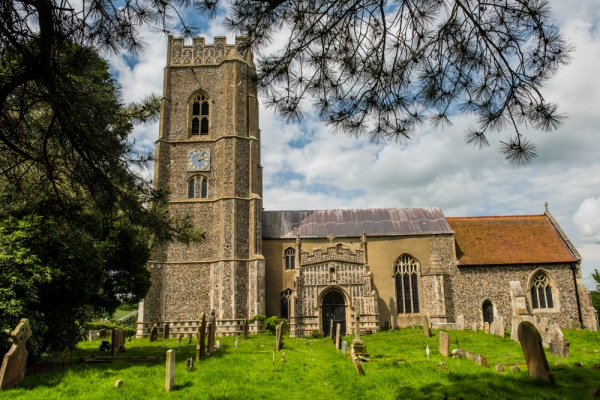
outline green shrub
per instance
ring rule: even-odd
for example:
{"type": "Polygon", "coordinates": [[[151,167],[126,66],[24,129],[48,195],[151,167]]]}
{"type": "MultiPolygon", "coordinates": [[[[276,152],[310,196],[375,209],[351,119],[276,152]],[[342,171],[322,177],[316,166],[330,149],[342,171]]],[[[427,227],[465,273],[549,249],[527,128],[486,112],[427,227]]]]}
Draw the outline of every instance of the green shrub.
{"type": "Polygon", "coordinates": [[[104,321],[95,321],[93,322],[87,322],[84,326],[86,330],[98,330],[105,329],[109,330],[116,329],[121,329],[125,337],[132,336],[136,334],[136,330],[133,328],[104,321]]]}
{"type": "Polygon", "coordinates": [[[284,328],[288,328],[289,324],[287,320],[283,318],[276,316],[267,317],[263,315],[255,315],[248,321],[251,323],[257,321],[261,322],[264,330],[272,334],[275,334],[277,325],[282,322],[284,323],[284,328]]]}

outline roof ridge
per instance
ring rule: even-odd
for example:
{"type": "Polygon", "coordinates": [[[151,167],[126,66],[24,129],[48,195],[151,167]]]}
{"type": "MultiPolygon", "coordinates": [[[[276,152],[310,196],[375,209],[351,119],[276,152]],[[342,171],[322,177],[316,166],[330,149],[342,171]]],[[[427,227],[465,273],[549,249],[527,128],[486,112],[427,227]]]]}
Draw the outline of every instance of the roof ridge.
{"type": "Polygon", "coordinates": [[[527,215],[511,215],[501,216],[474,216],[454,217],[450,217],[446,216],[445,218],[448,220],[458,220],[481,219],[509,219],[532,218],[540,218],[546,216],[543,214],[531,214],[527,215]]]}

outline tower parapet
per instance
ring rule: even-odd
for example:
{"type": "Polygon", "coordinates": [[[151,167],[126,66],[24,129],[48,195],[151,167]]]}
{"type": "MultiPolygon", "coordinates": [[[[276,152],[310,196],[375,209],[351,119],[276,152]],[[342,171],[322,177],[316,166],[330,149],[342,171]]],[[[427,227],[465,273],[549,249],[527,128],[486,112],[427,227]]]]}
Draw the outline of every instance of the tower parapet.
{"type": "Polygon", "coordinates": [[[245,62],[254,69],[253,57],[250,49],[247,45],[247,37],[236,37],[235,44],[227,44],[225,36],[214,36],[214,44],[206,44],[204,37],[194,37],[191,45],[185,45],[184,38],[176,38],[169,36],[167,63],[168,66],[188,66],[217,65],[226,60],[236,60],[245,62]]]}

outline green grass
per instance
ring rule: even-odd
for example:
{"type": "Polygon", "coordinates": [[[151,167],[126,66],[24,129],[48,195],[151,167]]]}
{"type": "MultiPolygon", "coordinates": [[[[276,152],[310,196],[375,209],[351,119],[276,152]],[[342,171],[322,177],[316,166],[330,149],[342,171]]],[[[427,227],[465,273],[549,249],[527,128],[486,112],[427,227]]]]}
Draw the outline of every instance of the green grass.
{"type": "MultiPolygon", "coordinates": [[[[121,361],[108,364],[89,364],[74,362],[47,372],[31,374],[18,387],[0,393],[0,399],[152,399],[159,398],[188,399],[398,399],[442,399],[446,393],[449,399],[570,399],[587,399],[589,388],[600,386],[600,370],[593,369],[593,365],[600,363],[600,335],[584,331],[564,331],[571,344],[571,357],[566,360],[546,354],[558,386],[552,387],[529,378],[520,346],[509,339],[468,331],[450,331],[453,349],[457,340],[460,348],[486,356],[490,367],[482,367],[469,360],[442,357],[437,350],[439,338],[435,330],[431,338],[424,337],[421,329],[403,329],[362,337],[371,356],[371,362],[363,364],[366,376],[358,376],[349,357],[337,352],[329,339],[299,339],[285,338],[285,362],[281,362],[281,352],[275,354],[275,368],[272,364],[275,337],[266,334],[254,335],[245,341],[240,339],[238,348],[234,349],[234,337],[219,338],[223,348],[208,359],[196,364],[192,371],[187,371],[184,359],[195,356],[195,344],[188,345],[185,338],[180,346],[178,339],[160,340],[150,343],[146,338],[127,342],[127,357],[162,355],[170,348],[176,349],[176,391],[164,393],[165,375],[165,361],[136,363],[121,361]],[[493,366],[503,363],[507,372],[498,373],[493,366]],[[509,372],[510,366],[517,364],[522,370],[518,373],[509,372]],[[123,386],[117,389],[112,386],[117,379],[123,379],[123,386]],[[425,345],[431,348],[430,360],[425,355],[425,345]],[[575,361],[584,363],[584,367],[572,367],[575,361]]],[[[70,355],[75,361],[96,352],[100,342],[83,342],[70,355]]],[[[352,336],[343,338],[351,344],[352,336]]]]}

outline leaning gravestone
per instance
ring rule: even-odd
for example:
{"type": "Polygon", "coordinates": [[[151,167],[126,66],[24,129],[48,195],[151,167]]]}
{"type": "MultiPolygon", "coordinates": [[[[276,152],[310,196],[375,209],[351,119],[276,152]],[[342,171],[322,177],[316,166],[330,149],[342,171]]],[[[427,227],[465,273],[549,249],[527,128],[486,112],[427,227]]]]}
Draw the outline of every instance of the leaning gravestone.
{"type": "Polygon", "coordinates": [[[169,349],[166,354],[166,373],[165,389],[168,393],[173,390],[175,386],[175,349],[169,349]]]}
{"type": "Polygon", "coordinates": [[[150,342],[153,342],[157,340],[158,332],[157,334],[158,329],[156,324],[154,324],[150,332],[150,342]]]}
{"type": "Polygon", "coordinates": [[[448,333],[444,332],[439,332],[439,351],[442,356],[449,357],[450,355],[450,336],[448,333]]]}
{"type": "Polygon", "coordinates": [[[529,376],[538,379],[546,381],[553,385],[555,384],[554,378],[550,371],[542,343],[542,339],[540,334],[536,327],[531,323],[527,321],[519,323],[518,330],[518,338],[522,348],[528,369],[529,376]]]}
{"type": "Polygon", "coordinates": [[[205,314],[201,313],[200,315],[197,334],[197,338],[198,342],[196,348],[196,362],[204,358],[206,354],[206,325],[205,314]]]}
{"type": "Polygon", "coordinates": [[[168,339],[170,336],[170,331],[169,333],[170,328],[169,323],[165,323],[163,329],[163,339],[168,339]]]}
{"type": "Polygon", "coordinates": [[[111,355],[113,356],[125,352],[125,342],[123,333],[121,329],[114,329],[112,330],[111,351],[111,355]]]}
{"type": "Polygon", "coordinates": [[[7,389],[23,381],[25,374],[28,352],[26,348],[26,343],[32,333],[28,323],[28,319],[24,318],[10,334],[13,343],[11,347],[4,357],[0,371],[0,391],[7,389]]]}
{"type": "Polygon", "coordinates": [[[431,336],[430,328],[429,324],[429,320],[427,316],[423,316],[423,324],[424,336],[430,338],[431,336]]]}

